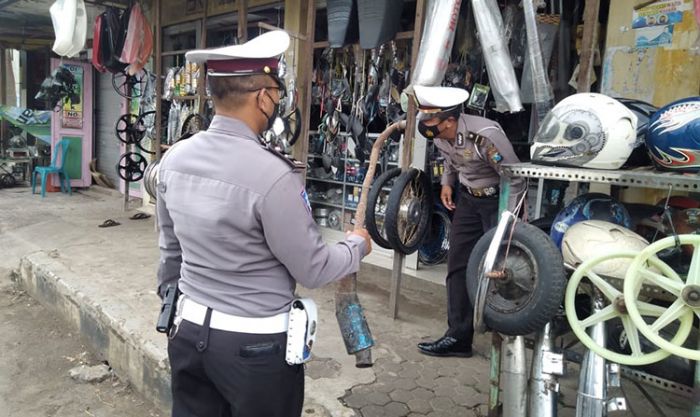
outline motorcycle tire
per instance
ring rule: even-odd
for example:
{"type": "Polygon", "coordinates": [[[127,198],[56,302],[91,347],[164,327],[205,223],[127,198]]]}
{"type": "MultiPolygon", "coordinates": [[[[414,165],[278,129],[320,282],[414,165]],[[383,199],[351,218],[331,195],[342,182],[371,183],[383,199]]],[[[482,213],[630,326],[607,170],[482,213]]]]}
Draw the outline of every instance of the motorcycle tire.
{"type": "MultiPolygon", "coordinates": [[[[367,205],[367,209],[365,217],[365,226],[373,241],[382,248],[389,249],[393,249],[391,245],[382,232],[382,227],[377,222],[377,216],[376,209],[382,189],[392,180],[401,175],[401,168],[394,168],[384,172],[376,178],[373,182],[368,195],[367,205]]],[[[381,224],[385,226],[385,219],[381,224]]]]}
{"type": "MultiPolygon", "coordinates": [[[[508,335],[526,335],[543,328],[545,324],[555,317],[562,303],[567,282],[561,253],[547,234],[537,227],[523,222],[518,222],[513,232],[507,259],[503,259],[506,253],[506,242],[501,243],[502,249],[495,263],[497,270],[505,265],[506,279],[490,279],[486,301],[483,314],[485,323],[492,330],[508,335]]],[[[469,258],[466,275],[467,285],[470,301],[474,305],[481,271],[487,251],[496,231],[494,227],[478,240],[469,258]]]]}
{"type": "Polygon", "coordinates": [[[430,179],[426,173],[418,169],[412,168],[403,172],[396,178],[388,198],[385,219],[385,227],[387,239],[393,249],[406,255],[411,254],[418,250],[427,232],[432,210],[432,199],[430,179]]]}

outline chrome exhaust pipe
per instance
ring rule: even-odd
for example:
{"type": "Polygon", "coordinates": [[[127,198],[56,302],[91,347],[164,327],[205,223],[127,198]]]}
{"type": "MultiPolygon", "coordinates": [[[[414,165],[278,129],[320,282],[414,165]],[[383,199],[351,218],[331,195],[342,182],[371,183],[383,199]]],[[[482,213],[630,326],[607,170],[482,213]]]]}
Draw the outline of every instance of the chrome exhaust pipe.
{"type": "MultiPolygon", "coordinates": [[[[607,391],[606,370],[606,363],[604,359],[588,349],[585,355],[581,366],[579,378],[579,387],[577,395],[576,413],[576,417],[603,417],[607,415],[606,402],[607,391]]],[[[592,327],[589,331],[591,338],[600,346],[606,346],[606,341],[605,322],[600,322],[592,327]]],[[[602,295],[594,294],[592,301],[592,314],[596,314],[602,310],[604,306],[602,295]]]]}
{"type": "Polygon", "coordinates": [[[559,389],[558,377],[564,374],[563,362],[563,355],[558,353],[553,352],[554,342],[554,338],[552,334],[552,326],[549,322],[542,330],[538,332],[533,350],[533,355],[529,391],[529,416],[536,417],[557,417],[557,404],[559,389]]]}
{"type": "Polygon", "coordinates": [[[502,365],[501,369],[502,373],[503,399],[503,417],[522,417],[525,413],[527,405],[527,365],[524,336],[509,336],[504,339],[502,346],[502,365]]]}

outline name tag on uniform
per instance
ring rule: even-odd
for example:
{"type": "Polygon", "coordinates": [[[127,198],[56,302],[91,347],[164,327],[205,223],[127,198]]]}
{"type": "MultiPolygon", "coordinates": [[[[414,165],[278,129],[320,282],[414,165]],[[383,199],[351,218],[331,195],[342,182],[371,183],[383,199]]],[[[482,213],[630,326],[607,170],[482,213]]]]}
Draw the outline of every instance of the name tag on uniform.
{"type": "Polygon", "coordinates": [[[461,148],[465,146],[465,139],[463,134],[462,133],[458,133],[457,139],[456,142],[456,146],[461,148]]]}

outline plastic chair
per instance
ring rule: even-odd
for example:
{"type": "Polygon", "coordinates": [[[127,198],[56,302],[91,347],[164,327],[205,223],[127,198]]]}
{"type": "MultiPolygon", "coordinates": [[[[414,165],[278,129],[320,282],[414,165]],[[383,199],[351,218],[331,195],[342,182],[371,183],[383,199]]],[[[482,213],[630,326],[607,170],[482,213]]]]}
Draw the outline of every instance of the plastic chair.
{"type": "Polygon", "coordinates": [[[41,198],[45,197],[47,178],[49,174],[56,174],[58,175],[61,192],[67,192],[72,196],[72,190],[70,184],[70,179],[64,168],[65,166],[65,159],[69,146],[69,142],[67,139],[63,139],[57,143],[54,154],[52,158],[50,166],[39,166],[35,167],[32,176],[32,194],[35,194],[36,180],[36,175],[41,174],[41,198]],[[60,166],[55,165],[59,153],[61,154],[60,161],[60,166]]]}

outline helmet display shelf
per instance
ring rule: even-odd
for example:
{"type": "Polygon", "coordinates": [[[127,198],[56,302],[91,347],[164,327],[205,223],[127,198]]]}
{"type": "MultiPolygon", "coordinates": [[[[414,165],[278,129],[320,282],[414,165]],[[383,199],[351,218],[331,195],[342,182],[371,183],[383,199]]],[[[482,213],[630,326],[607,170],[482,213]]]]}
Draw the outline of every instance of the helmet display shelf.
{"type": "MultiPolygon", "coordinates": [[[[660,388],[688,397],[689,387],[671,383],[629,366],[661,359],[671,353],[697,360],[700,356],[700,351],[685,347],[684,342],[692,325],[692,315],[698,315],[696,307],[685,302],[668,313],[666,309],[650,307],[644,296],[653,293],[655,299],[659,293],[658,283],[653,282],[656,276],[638,272],[649,265],[653,266],[652,270],[674,282],[681,278],[667,265],[660,261],[652,260],[654,253],[676,244],[672,236],[670,244],[664,239],[652,244],[642,252],[646,257],[641,261],[633,257],[633,251],[623,254],[607,254],[587,259],[579,268],[570,285],[567,310],[572,308],[573,294],[581,286],[586,287],[596,305],[593,318],[580,317],[574,312],[569,312],[584,346],[591,348],[585,356],[590,365],[590,360],[607,362],[619,368],[621,373],[634,380],[645,383],[651,383],[660,388]],[[594,336],[601,326],[609,318],[624,318],[625,327],[638,336],[630,341],[635,345],[628,355],[614,355],[605,345],[605,340],[594,336]],[[636,279],[630,279],[632,272],[625,277],[602,278],[597,272],[599,263],[612,261],[630,263],[630,270],[637,268],[636,279]],[[670,335],[659,336],[659,327],[664,327],[669,320],[678,324],[670,335]],[[643,338],[657,346],[658,350],[648,348],[649,342],[641,346],[636,341],[643,338]],[[622,305],[633,303],[629,312],[615,308],[615,303],[622,305]],[[628,285],[633,295],[628,296],[628,285]]],[[[591,183],[606,184],[616,187],[635,187],[677,192],[700,192],[700,182],[696,176],[672,172],[662,172],[649,168],[638,168],[626,170],[552,166],[529,163],[502,164],[502,175],[500,184],[499,211],[505,211],[510,197],[510,182],[512,178],[529,178],[537,181],[537,192],[533,218],[540,218],[544,197],[544,180],[555,180],[576,183],[591,183]]],[[[505,376],[509,373],[506,354],[518,350],[524,336],[504,337],[494,332],[490,353],[490,409],[495,409],[499,403],[499,395],[509,395],[508,389],[499,390],[499,385],[507,382],[507,378],[501,381],[501,375],[505,376]],[[501,357],[505,363],[501,367],[501,357]]],[[[700,274],[700,236],[692,241],[682,240],[683,244],[693,246],[694,252],[691,273],[700,274]]],[[[695,283],[683,278],[684,286],[680,290],[680,300],[691,299],[695,293],[683,298],[683,291],[692,293],[695,283]]],[[[590,382],[601,376],[591,368],[585,378],[590,382]]],[[[700,372],[695,372],[694,386],[700,389],[700,372]]],[[[661,299],[667,299],[673,292],[664,287],[661,299]]],[[[535,334],[536,339],[545,333],[543,329],[535,334]]],[[[580,381],[579,387],[586,387],[586,381],[580,381]]],[[[571,359],[563,356],[553,361],[571,359]]],[[[552,361],[553,355],[549,352],[546,357],[552,361]]],[[[541,408],[548,404],[535,404],[541,408]]],[[[680,284],[670,288],[675,291],[680,284]]],[[[608,413],[601,411],[599,417],[608,413]]],[[[700,281],[700,275],[694,279],[700,281]]]]}

